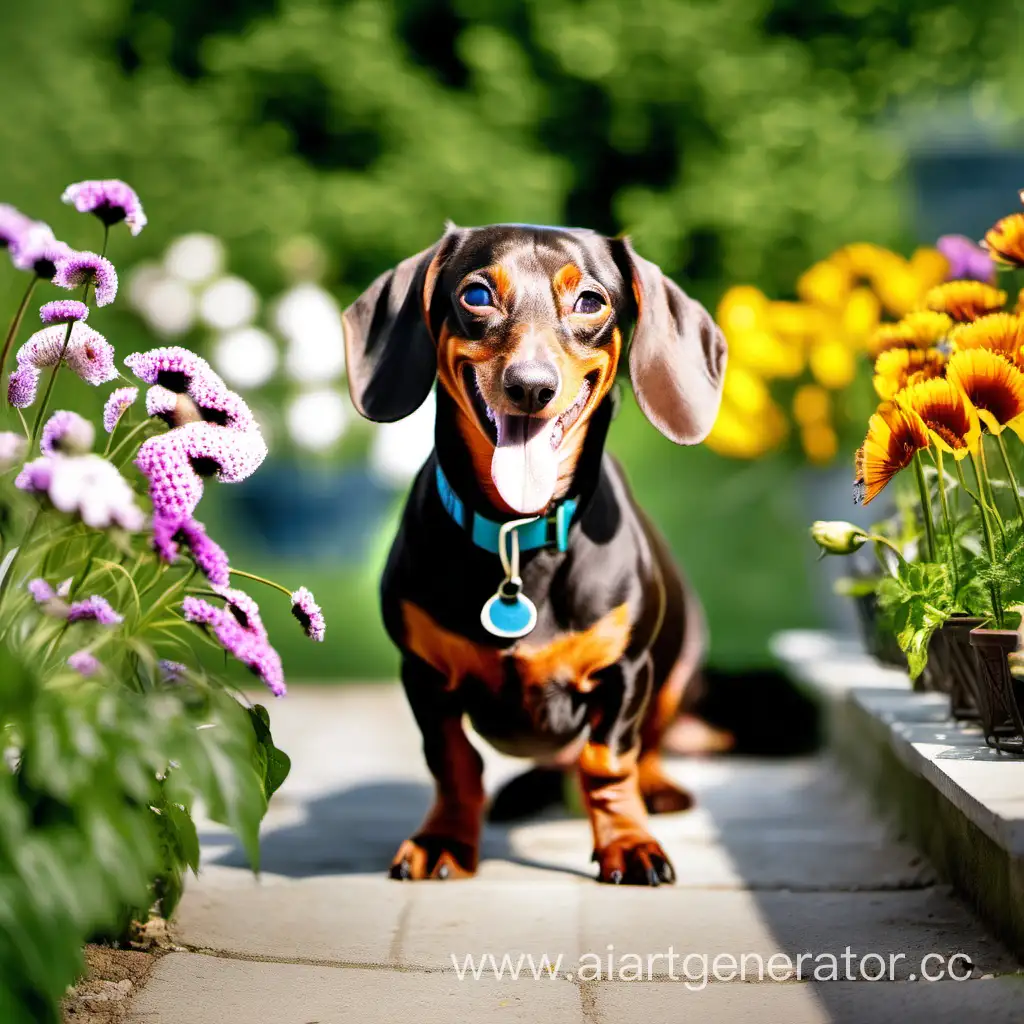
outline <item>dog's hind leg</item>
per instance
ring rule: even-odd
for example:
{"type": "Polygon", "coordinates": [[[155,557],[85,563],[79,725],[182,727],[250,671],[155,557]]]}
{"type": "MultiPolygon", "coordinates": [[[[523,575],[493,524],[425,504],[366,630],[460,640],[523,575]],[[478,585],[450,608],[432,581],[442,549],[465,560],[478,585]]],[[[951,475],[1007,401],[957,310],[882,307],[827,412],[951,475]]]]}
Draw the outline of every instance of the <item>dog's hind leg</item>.
{"type": "Polygon", "coordinates": [[[435,802],[419,830],[401,845],[391,864],[390,877],[401,880],[434,879],[443,880],[470,876],[476,872],[484,795],[482,780],[483,763],[479,753],[471,744],[463,729],[461,704],[456,694],[445,689],[445,677],[418,658],[407,656],[402,664],[402,681],[415,717],[423,736],[424,751],[428,766],[436,781],[435,802]]]}

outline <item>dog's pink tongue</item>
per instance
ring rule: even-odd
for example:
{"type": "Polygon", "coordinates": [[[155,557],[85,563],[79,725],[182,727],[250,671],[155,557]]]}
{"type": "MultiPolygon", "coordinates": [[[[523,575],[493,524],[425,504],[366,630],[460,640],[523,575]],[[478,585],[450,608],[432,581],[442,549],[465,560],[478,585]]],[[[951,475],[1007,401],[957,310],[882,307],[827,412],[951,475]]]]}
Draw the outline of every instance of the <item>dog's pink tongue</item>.
{"type": "Polygon", "coordinates": [[[491,465],[492,478],[503,500],[515,511],[527,514],[538,512],[545,508],[552,498],[557,483],[558,469],[557,453],[552,447],[552,435],[556,419],[541,420],[534,417],[499,415],[497,419],[497,443],[491,465]]]}

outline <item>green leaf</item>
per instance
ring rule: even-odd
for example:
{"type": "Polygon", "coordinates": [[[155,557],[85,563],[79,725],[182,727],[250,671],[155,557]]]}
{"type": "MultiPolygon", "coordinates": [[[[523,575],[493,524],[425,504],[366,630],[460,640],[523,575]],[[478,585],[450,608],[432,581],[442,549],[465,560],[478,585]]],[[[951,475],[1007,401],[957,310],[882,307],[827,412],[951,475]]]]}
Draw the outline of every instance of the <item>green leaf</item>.
{"type": "Polygon", "coordinates": [[[283,783],[290,772],[291,764],[289,756],[274,745],[269,726],[269,713],[264,706],[257,704],[248,709],[253,726],[257,744],[257,765],[263,779],[264,792],[268,801],[273,794],[283,783]]]}

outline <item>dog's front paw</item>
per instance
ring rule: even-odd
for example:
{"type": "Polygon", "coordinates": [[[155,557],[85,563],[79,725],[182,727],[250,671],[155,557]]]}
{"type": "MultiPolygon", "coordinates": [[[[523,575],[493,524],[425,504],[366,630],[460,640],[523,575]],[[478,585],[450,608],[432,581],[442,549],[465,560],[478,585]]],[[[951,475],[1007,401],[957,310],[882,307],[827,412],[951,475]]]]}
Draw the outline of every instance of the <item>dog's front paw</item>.
{"type": "Polygon", "coordinates": [[[624,884],[654,886],[675,881],[675,872],[666,854],[658,842],[648,835],[623,835],[602,848],[594,851],[593,859],[599,863],[598,881],[612,884],[624,884]]]}
{"type": "Polygon", "coordinates": [[[447,880],[471,877],[475,873],[477,864],[477,849],[466,842],[448,836],[419,834],[403,842],[393,860],[389,872],[391,878],[399,880],[419,880],[428,879],[447,880]]]}

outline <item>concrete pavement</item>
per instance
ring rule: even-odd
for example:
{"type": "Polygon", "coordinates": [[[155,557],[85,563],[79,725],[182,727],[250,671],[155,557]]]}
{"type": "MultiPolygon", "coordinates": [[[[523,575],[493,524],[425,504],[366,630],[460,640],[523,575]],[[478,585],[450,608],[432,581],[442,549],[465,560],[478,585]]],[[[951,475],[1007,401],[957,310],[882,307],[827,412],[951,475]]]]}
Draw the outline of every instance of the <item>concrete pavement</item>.
{"type": "MultiPolygon", "coordinates": [[[[299,690],[271,707],[275,738],[293,758],[293,774],[274,801],[264,829],[262,876],[254,880],[232,838],[217,826],[203,825],[203,873],[189,885],[174,928],[182,950],[159,959],[130,1013],[132,1024],[322,1024],[444,1021],[615,1024],[631,1020],[808,1024],[831,1022],[944,1022],[985,1014],[987,1024],[1024,1020],[1024,985],[1013,959],[936,878],[915,850],[887,833],[826,757],[787,761],[727,760],[673,762],[673,773],[698,794],[699,807],[691,813],[653,818],[653,830],[673,858],[679,882],[657,890],[617,889],[593,883],[587,821],[554,816],[514,828],[488,827],[479,876],[468,882],[397,883],[383,876],[395,848],[418,824],[432,795],[414,724],[397,687],[299,690]],[[480,978],[460,979],[456,967],[489,954],[507,965],[499,979],[487,961],[480,978]],[[969,980],[922,981],[922,960],[927,971],[950,969],[969,980]],[[784,979],[800,958],[801,979],[784,979]],[[893,980],[866,981],[881,970],[893,980]],[[508,974],[522,959],[518,981],[508,974]]],[[[522,766],[485,750],[490,790],[522,766]]]]}

